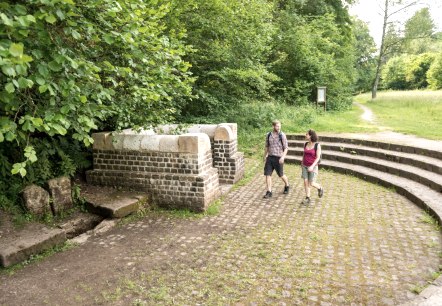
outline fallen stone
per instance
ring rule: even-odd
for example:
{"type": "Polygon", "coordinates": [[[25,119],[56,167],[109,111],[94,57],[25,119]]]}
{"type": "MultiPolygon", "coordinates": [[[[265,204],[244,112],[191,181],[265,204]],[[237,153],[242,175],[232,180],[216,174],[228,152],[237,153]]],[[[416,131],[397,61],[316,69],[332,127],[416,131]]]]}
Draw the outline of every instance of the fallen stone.
{"type": "Polygon", "coordinates": [[[62,177],[49,180],[48,183],[49,190],[53,200],[51,204],[53,212],[56,215],[65,210],[69,209],[73,207],[72,195],[71,190],[71,182],[69,177],[62,177]]]}
{"type": "Polygon", "coordinates": [[[68,239],[72,238],[88,231],[95,228],[103,219],[103,217],[94,214],[79,212],[70,217],[70,218],[58,226],[60,228],[64,230],[68,239]]]}
{"type": "Polygon", "coordinates": [[[129,191],[111,190],[108,188],[102,190],[109,191],[104,193],[98,192],[87,194],[83,196],[86,202],[89,211],[107,218],[121,218],[126,216],[132,213],[137,211],[140,207],[141,203],[147,199],[147,195],[129,191]]]}
{"type": "Polygon", "coordinates": [[[98,225],[95,228],[84,233],[69,240],[73,243],[78,244],[83,244],[91,237],[100,234],[102,234],[108,231],[114,227],[115,227],[119,220],[115,219],[107,219],[105,220],[104,220],[98,225]]]}
{"type": "Polygon", "coordinates": [[[1,266],[6,267],[19,263],[29,258],[29,256],[34,255],[58,245],[63,244],[66,240],[66,236],[64,230],[61,229],[49,228],[41,224],[34,223],[30,223],[23,228],[12,233],[6,237],[1,237],[0,242],[0,262],[1,266]]]}
{"type": "Polygon", "coordinates": [[[24,200],[24,204],[28,211],[35,215],[42,216],[51,211],[49,197],[49,193],[44,189],[36,185],[29,185],[24,189],[22,194],[24,200]]]}

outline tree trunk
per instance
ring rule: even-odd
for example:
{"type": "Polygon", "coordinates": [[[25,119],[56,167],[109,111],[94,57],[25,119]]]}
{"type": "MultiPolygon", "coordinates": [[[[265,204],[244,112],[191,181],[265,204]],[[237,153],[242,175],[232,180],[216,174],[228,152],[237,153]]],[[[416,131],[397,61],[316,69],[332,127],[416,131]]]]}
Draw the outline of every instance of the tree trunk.
{"type": "Polygon", "coordinates": [[[372,88],[372,99],[375,99],[377,94],[377,89],[379,84],[381,69],[383,63],[384,51],[384,44],[386,29],[388,21],[388,12],[389,0],[385,0],[384,16],[383,23],[383,28],[382,33],[381,44],[377,61],[377,65],[375,79],[374,77],[372,88]]]}

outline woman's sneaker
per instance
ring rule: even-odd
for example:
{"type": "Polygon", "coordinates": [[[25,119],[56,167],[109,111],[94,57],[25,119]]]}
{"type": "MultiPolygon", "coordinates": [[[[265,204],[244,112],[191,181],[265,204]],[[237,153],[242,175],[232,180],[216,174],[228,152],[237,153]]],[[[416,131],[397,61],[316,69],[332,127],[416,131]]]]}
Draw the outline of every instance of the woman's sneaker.
{"type": "Polygon", "coordinates": [[[307,197],[303,200],[303,204],[310,204],[310,199],[311,198],[307,197]]]}
{"type": "Polygon", "coordinates": [[[285,186],[284,189],[283,194],[288,194],[289,192],[289,186],[285,186]]]}
{"type": "Polygon", "coordinates": [[[321,198],[323,197],[324,191],[323,187],[321,187],[318,191],[318,197],[321,198]]]}
{"type": "Polygon", "coordinates": [[[271,191],[267,191],[263,198],[271,198],[272,196],[272,192],[271,191]]]}

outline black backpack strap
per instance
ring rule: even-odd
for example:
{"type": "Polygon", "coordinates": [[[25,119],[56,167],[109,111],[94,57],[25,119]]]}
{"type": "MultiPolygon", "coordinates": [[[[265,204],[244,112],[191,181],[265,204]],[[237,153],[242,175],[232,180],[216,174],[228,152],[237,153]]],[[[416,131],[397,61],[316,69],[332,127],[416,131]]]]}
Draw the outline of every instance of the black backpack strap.
{"type": "MultiPolygon", "coordinates": [[[[283,150],[285,150],[282,136],[282,132],[279,132],[279,139],[281,143],[283,150]]],[[[270,146],[270,137],[272,133],[273,132],[269,132],[267,135],[267,147],[270,146]]]]}
{"type": "MultiPolygon", "coordinates": [[[[315,144],[315,155],[317,155],[317,149],[319,144],[317,141],[315,144]]],[[[318,166],[321,161],[322,159],[322,156],[319,156],[319,159],[318,166]]]]}

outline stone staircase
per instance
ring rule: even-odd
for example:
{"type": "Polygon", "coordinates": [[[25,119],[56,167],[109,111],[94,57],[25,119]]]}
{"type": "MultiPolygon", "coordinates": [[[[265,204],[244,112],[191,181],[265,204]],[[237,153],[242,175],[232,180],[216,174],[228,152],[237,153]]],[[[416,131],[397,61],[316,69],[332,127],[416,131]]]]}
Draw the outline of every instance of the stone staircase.
{"type": "MultiPolygon", "coordinates": [[[[322,150],[322,157],[320,168],[333,170],[340,173],[349,174],[382,186],[395,189],[397,193],[401,194],[428,212],[442,225],[442,151],[432,149],[430,145],[422,147],[362,139],[347,138],[336,136],[319,136],[322,150]]],[[[434,302],[442,304],[442,278],[441,276],[421,293],[418,299],[406,305],[421,305],[434,302]]],[[[304,135],[287,135],[289,146],[289,151],[286,159],[286,163],[301,163],[303,149],[305,142],[304,135]]]]}

